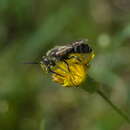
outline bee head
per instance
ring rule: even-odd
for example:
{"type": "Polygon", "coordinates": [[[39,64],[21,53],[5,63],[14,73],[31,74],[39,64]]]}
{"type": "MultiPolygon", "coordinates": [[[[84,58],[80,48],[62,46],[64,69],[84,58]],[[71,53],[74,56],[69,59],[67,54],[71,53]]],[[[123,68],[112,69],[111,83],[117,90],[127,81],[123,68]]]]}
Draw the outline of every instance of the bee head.
{"type": "Polygon", "coordinates": [[[43,56],[42,59],[41,63],[47,66],[54,66],[55,64],[55,62],[50,58],[46,56],[43,56]]]}
{"type": "Polygon", "coordinates": [[[48,71],[48,69],[52,67],[53,66],[55,66],[55,64],[54,60],[53,60],[47,56],[43,56],[41,61],[40,64],[43,70],[48,71]]]}

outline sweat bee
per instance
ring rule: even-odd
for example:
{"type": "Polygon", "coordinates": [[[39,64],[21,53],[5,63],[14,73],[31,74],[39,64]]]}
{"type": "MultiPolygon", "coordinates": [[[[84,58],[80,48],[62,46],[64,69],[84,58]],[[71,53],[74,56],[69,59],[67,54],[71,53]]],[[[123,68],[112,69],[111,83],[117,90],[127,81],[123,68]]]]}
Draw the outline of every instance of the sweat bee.
{"type": "Polygon", "coordinates": [[[43,69],[47,71],[48,72],[54,73],[61,76],[63,75],[56,73],[57,72],[53,71],[53,67],[58,66],[56,65],[60,62],[64,62],[66,65],[68,69],[68,71],[70,71],[69,64],[70,63],[68,63],[70,59],[75,59],[75,61],[86,64],[87,66],[89,61],[90,58],[89,58],[93,51],[91,47],[86,43],[86,40],[78,40],[80,41],[73,42],[63,46],[57,46],[53,48],[46,53],[46,56],[43,56],[41,61],[40,63],[43,69]]]}
{"type": "MultiPolygon", "coordinates": [[[[80,41],[76,41],[63,46],[57,46],[48,51],[44,57],[43,55],[41,62],[40,60],[40,66],[43,67],[41,68],[47,72],[50,72],[52,75],[52,79],[56,82],[61,84],[66,87],[77,86],[79,86],[85,79],[87,75],[90,61],[93,59],[94,55],[94,53],[91,47],[88,45],[86,40],[78,40],[80,41]]],[[[39,63],[35,62],[29,63],[31,64],[39,64],[39,63]]]]}

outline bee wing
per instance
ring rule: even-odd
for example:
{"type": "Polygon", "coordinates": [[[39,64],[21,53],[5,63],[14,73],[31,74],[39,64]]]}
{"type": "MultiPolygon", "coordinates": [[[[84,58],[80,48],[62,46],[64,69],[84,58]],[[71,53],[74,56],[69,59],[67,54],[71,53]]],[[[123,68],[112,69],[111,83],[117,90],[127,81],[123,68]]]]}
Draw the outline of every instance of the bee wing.
{"type": "Polygon", "coordinates": [[[63,46],[57,49],[59,50],[56,52],[56,56],[63,56],[71,52],[72,48],[73,50],[72,46],[68,45],[64,46],[63,46]]]}
{"type": "Polygon", "coordinates": [[[46,54],[46,56],[50,57],[51,56],[55,55],[55,53],[59,50],[57,49],[61,47],[62,46],[57,46],[49,50],[46,54]]]}
{"type": "Polygon", "coordinates": [[[62,56],[68,53],[72,50],[72,46],[68,45],[64,46],[57,46],[48,51],[46,55],[49,56],[53,57],[62,56]]]}

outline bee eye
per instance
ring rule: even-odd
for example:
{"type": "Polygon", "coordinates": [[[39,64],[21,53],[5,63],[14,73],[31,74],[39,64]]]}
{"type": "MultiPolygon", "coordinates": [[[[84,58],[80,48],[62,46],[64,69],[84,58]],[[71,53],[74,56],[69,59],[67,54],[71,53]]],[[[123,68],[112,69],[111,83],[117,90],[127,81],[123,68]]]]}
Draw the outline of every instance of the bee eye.
{"type": "Polygon", "coordinates": [[[46,65],[49,63],[49,59],[45,56],[43,56],[42,59],[42,63],[46,65]]]}

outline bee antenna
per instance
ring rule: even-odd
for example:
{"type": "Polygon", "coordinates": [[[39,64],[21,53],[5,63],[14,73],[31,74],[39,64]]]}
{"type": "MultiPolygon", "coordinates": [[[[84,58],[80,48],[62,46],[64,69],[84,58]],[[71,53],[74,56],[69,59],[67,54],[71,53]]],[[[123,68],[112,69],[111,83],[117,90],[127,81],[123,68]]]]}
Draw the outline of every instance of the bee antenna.
{"type": "Polygon", "coordinates": [[[23,62],[23,64],[41,64],[38,62],[23,62]]]}

